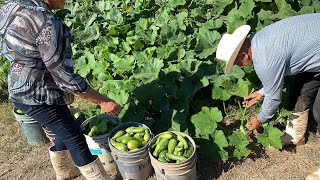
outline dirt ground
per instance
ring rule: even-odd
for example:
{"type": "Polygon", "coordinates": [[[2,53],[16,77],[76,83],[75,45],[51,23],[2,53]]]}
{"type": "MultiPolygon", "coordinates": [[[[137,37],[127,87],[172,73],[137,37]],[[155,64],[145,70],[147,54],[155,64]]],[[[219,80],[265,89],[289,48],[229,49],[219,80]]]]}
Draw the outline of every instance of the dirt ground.
{"type": "MultiPolygon", "coordinates": [[[[198,179],[209,180],[213,179],[226,180],[302,180],[310,173],[320,168],[320,145],[319,141],[314,135],[310,135],[306,145],[301,146],[282,151],[270,149],[262,154],[257,153],[250,158],[241,161],[224,163],[220,162],[209,162],[205,157],[201,157],[197,164],[197,171],[198,179]]],[[[53,169],[50,162],[48,152],[49,144],[39,147],[29,145],[18,123],[14,118],[11,112],[12,108],[11,103],[0,103],[0,180],[51,180],[55,179],[53,169]]],[[[83,177],[78,177],[77,180],[83,180],[83,177]]]]}

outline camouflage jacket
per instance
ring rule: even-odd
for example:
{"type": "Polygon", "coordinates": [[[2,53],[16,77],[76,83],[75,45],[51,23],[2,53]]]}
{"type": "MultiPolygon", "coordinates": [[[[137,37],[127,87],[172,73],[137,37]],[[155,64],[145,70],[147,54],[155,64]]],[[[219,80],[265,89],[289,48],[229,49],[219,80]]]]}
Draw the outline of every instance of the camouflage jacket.
{"type": "Polygon", "coordinates": [[[10,61],[10,69],[8,77],[8,83],[9,99],[14,102],[32,105],[40,105],[44,104],[53,105],[60,105],[65,104],[63,97],[64,92],[87,92],[90,88],[86,81],[77,74],[74,74],[69,31],[68,27],[57,17],[53,14],[41,0],[14,0],[6,2],[0,10],[0,50],[2,55],[10,61]]]}

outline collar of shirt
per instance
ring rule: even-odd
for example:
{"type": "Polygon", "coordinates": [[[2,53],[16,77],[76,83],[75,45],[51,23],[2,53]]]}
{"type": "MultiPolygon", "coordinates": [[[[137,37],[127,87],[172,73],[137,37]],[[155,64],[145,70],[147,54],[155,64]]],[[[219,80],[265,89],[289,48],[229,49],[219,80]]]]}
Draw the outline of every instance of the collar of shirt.
{"type": "Polygon", "coordinates": [[[25,8],[34,10],[39,11],[44,11],[51,12],[50,10],[45,3],[41,0],[8,0],[9,3],[16,3],[25,8]]]}

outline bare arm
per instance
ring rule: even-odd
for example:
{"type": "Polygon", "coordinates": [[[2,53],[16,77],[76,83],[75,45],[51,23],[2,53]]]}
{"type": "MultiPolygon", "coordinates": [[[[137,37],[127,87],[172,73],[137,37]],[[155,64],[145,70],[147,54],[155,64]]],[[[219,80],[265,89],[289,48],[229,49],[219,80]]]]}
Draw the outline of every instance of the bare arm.
{"type": "Polygon", "coordinates": [[[103,111],[104,111],[107,113],[112,115],[117,114],[121,111],[121,109],[113,100],[106,97],[101,94],[97,91],[91,88],[86,93],[82,93],[76,92],[74,93],[76,96],[81,98],[99,105],[103,111]]]}

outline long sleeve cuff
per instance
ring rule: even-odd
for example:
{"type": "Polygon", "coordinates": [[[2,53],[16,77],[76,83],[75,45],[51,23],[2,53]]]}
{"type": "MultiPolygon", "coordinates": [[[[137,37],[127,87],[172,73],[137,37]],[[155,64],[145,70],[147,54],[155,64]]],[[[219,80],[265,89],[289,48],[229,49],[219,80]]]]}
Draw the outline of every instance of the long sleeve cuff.
{"type": "Polygon", "coordinates": [[[271,119],[267,117],[260,112],[257,116],[257,119],[262,123],[266,122],[268,119],[271,119]]]}

